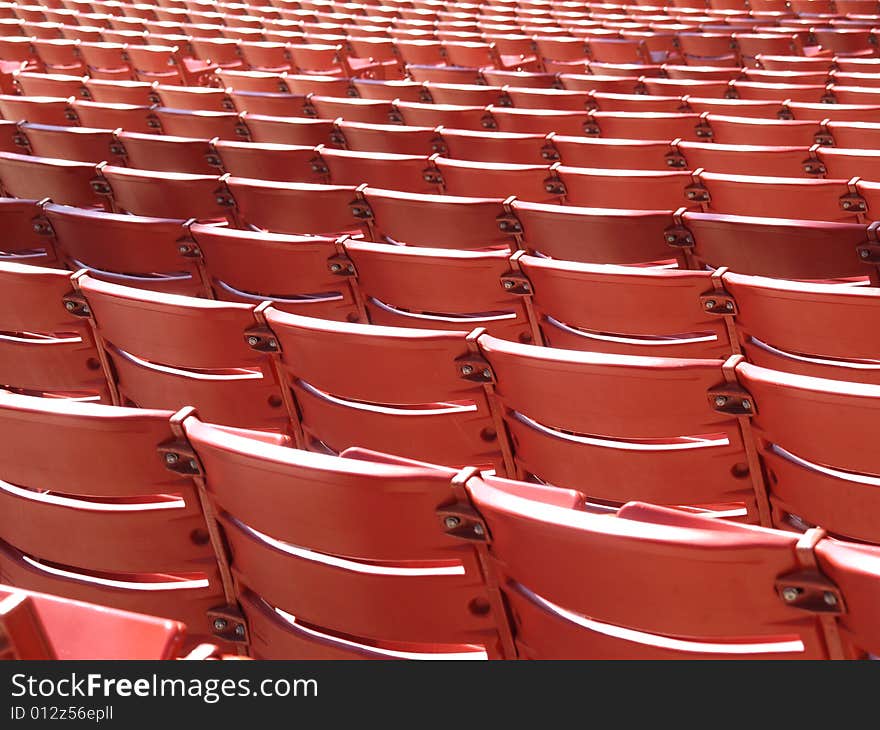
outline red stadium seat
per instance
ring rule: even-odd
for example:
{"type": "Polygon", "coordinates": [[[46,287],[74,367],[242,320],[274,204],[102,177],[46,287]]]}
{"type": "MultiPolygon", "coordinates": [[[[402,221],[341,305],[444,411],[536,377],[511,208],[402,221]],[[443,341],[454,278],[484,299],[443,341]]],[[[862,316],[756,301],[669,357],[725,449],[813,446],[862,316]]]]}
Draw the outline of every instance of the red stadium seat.
{"type": "Polygon", "coordinates": [[[338,185],[357,185],[366,184],[374,187],[394,189],[407,192],[428,194],[438,192],[437,184],[426,172],[428,165],[428,157],[422,156],[336,150],[320,147],[315,149],[316,156],[314,164],[315,169],[329,175],[329,182],[338,185]]]}
{"type": "Polygon", "coordinates": [[[465,331],[427,330],[332,322],[293,315],[268,308],[263,313],[268,330],[255,332],[258,349],[270,338],[277,342],[276,353],[291,406],[295,405],[290,418],[300,420],[300,447],[325,452],[339,452],[355,444],[371,449],[396,451],[399,455],[454,466],[473,464],[505,469],[497,430],[500,424],[494,419],[481,381],[466,378],[471,371],[459,372],[476,353],[473,341],[465,331]],[[356,373],[343,366],[346,361],[357,362],[356,373]]]}
{"type": "Polygon", "coordinates": [[[677,138],[695,141],[700,139],[698,128],[700,121],[700,115],[684,113],[634,113],[590,112],[591,122],[586,125],[586,135],[614,138],[654,140],[669,140],[677,138]]]}
{"type": "Polygon", "coordinates": [[[138,170],[104,165],[100,171],[100,177],[93,187],[101,194],[109,197],[116,212],[125,212],[136,215],[183,219],[193,218],[213,220],[234,219],[234,205],[225,193],[222,184],[216,176],[138,170]]]}
{"type": "Polygon", "coordinates": [[[107,130],[76,127],[59,127],[55,126],[23,123],[19,125],[20,141],[24,143],[24,148],[30,153],[41,157],[67,159],[96,164],[103,161],[120,164],[122,158],[112,150],[114,139],[113,133],[107,130]]]}
{"type": "Polygon", "coordinates": [[[677,156],[666,158],[671,166],[694,170],[702,168],[710,172],[734,175],[756,175],[776,177],[800,177],[804,175],[805,165],[810,159],[809,148],[804,146],[765,146],[755,145],[706,143],[677,141],[672,144],[677,156]]]}
{"type": "Polygon", "coordinates": [[[684,212],[675,226],[670,226],[668,235],[672,245],[688,250],[698,269],[708,265],[714,268],[725,266],[738,273],[786,279],[842,279],[867,276],[871,270],[858,256],[857,249],[868,241],[867,226],[860,224],[802,220],[792,220],[684,212]]]}
{"type": "Polygon", "coordinates": [[[185,626],[179,622],[128,612],[119,611],[96,605],[0,585],[0,658],[28,660],[49,659],[72,660],[96,659],[101,660],[143,660],[176,659],[185,639],[185,626]]]}
{"type": "Polygon", "coordinates": [[[163,133],[175,136],[208,139],[217,138],[232,140],[247,139],[247,129],[242,125],[239,115],[233,112],[215,112],[178,110],[161,107],[152,110],[158,119],[163,133]]]}
{"type": "Polygon", "coordinates": [[[240,178],[230,178],[225,182],[235,201],[237,215],[245,228],[260,229],[278,233],[301,234],[336,234],[362,231],[362,223],[353,216],[350,207],[356,196],[356,188],[352,186],[320,185],[301,183],[281,183],[240,178]]]}
{"type": "Polygon", "coordinates": [[[17,586],[129,611],[135,610],[185,623],[197,643],[213,635],[208,611],[226,603],[218,567],[193,480],[183,464],[175,475],[156,452],[176,442],[169,411],[133,409],[0,393],[0,431],[9,447],[0,460],[3,540],[0,545],[3,574],[17,586]],[[80,537],[74,543],[63,537],[73,531],[80,537]]]}
{"type": "Polygon", "coordinates": [[[662,261],[676,258],[676,251],[668,246],[665,233],[673,224],[672,211],[614,210],[538,204],[516,200],[505,203],[506,214],[499,219],[499,228],[515,239],[517,246],[530,253],[559,259],[589,263],[638,264],[662,261]]]}
{"type": "Polygon", "coordinates": [[[449,159],[435,155],[431,159],[438,172],[438,180],[445,193],[458,196],[481,197],[489,196],[503,199],[512,195],[535,202],[559,202],[565,191],[551,177],[551,168],[546,165],[519,165],[500,163],[473,162],[449,159]]]}
{"type": "Polygon", "coordinates": [[[217,168],[209,164],[208,159],[212,152],[208,140],[164,135],[131,133],[118,131],[114,134],[115,140],[112,150],[124,158],[125,166],[145,170],[152,170],[173,173],[177,172],[201,175],[217,175],[217,168]]]}
{"type": "Polygon", "coordinates": [[[597,208],[639,208],[675,210],[688,202],[684,190],[691,181],[691,173],[642,170],[614,170],[560,166],[554,172],[562,185],[566,201],[572,205],[597,208]]]}
{"type": "Polygon", "coordinates": [[[0,262],[1,297],[4,305],[0,317],[4,334],[0,346],[3,356],[0,360],[0,382],[3,388],[21,392],[111,402],[111,396],[102,369],[101,359],[88,324],[63,307],[61,300],[71,291],[70,272],[8,262],[0,262]]]}
{"type": "Polygon", "coordinates": [[[449,158],[490,163],[495,162],[525,165],[544,162],[543,154],[547,135],[500,132],[484,133],[474,131],[449,129],[438,127],[434,139],[434,151],[442,152],[443,156],[449,158]]]}
{"type": "Polygon", "coordinates": [[[671,167],[668,160],[670,146],[668,142],[661,142],[638,140],[629,140],[549,135],[543,153],[544,159],[557,160],[568,166],[636,170],[665,170],[671,167]]]}
{"type": "Polygon", "coordinates": [[[253,323],[253,306],[166,294],[111,284],[81,274],[76,281],[77,290],[87,303],[89,314],[111,366],[120,402],[143,408],[167,408],[182,403],[192,404],[215,423],[279,431],[286,431],[286,418],[279,389],[266,356],[251,349],[245,342],[244,333],[253,323]]]}
{"type": "MultiPolygon", "coordinates": [[[[334,140],[339,142],[344,149],[366,152],[374,152],[409,155],[427,156],[435,152],[434,145],[437,135],[433,127],[413,127],[385,124],[369,124],[337,120],[334,126],[334,140]]],[[[481,140],[485,139],[485,135],[474,133],[481,140]]]]}
{"type": "Polygon", "coordinates": [[[769,523],[760,471],[750,474],[744,434],[736,416],[713,406],[713,393],[726,385],[720,360],[639,357],[543,348],[509,342],[484,335],[479,338],[480,351],[487,361],[493,393],[500,403],[513,443],[518,479],[533,475],[543,483],[580,490],[590,498],[619,503],[637,499],[659,504],[707,506],[738,503],[746,506],[748,521],[769,523]],[[651,402],[657,407],[646,409],[645,402],[651,402]]]}
{"type": "Polygon", "coordinates": [[[815,377],[880,384],[880,367],[863,326],[878,316],[878,290],[873,287],[849,287],[830,284],[782,281],[768,278],[726,273],[722,279],[723,287],[736,304],[734,321],[744,353],[750,362],[763,367],[815,377]],[[791,315],[796,312],[810,325],[803,327],[791,327],[791,315]]]}
{"type": "Polygon", "coordinates": [[[876,386],[843,384],[839,381],[785,374],[747,363],[740,363],[736,369],[737,379],[756,406],[754,425],[760,434],[759,449],[762,461],[770,477],[770,495],[775,524],[805,529],[820,519],[832,534],[873,542],[880,540],[876,527],[870,517],[873,513],[874,491],[871,486],[876,478],[876,467],[867,456],[871,451],[866,449],[867,431],[853,426],[860,421],[871,419],[876,410],[880,393],[876,386]]]}
{"type": "Polygon", "coordinates": [[[40,266],[56,266],[56,255],[50,240],[34,227],[32,219],[39,213],[34,200],[21,200],[9,198],[0,198],[0,226],[4,232],[4,242],[0,247],[0,262],[15,262],[40,266]]]}
{"type": "Polygon", "coordinates": [[[326,175],[319,171],[315,150],[311,147],[216,140],[211,145],[211,161],[218,163],[222,172],[238,177],[295,182],[317,183],[326,182],[326,175]]]}
{"type": "Polygon", "coordinates": [[[392,247],[382,244],[348,241],[345,246],[346,254],[354,265],[358,286],[363,295],[371,323],[388,326],[415,327],[426,329],[469,329],[483,327],[497,336],[527,342],[533,339],[521,295],[509,292],[501,286],[501,277],[508,269],[508,252],[503,250],[481,252],[440,250],[410,246],[392,247]]]}
{"type": "Polygon", "coordinates": [[[417,195],[366,187],[352,206],[354,216],[368,224],[373,241],[439,248],[466,249],[509,248],[509,239],[498,230],[496,218],[504,212],[499,198],[472,197],[458,197],[450,195],[417,195]]]}
{"type": "Polygon", "coordinates": [[[333,271],[327,262],[344,256],[335,239],[316,236],[290,236],[232,229],[215,225],[194,224],[189,226],[189,233],[201,257],[214,297],[221,300],[256,304],[269,299],[276,308],[310,316],[343,321],[365,321],[366,317],[353,284],[354,280],[343,266],[333,271]]]}
{"type": "Polygon", "coordinates": [[[684,357],[725,358],[732,352],[725,322],[700,306],[701,296],[714,288],[709,272],[688,271],[575,263],[523,255],[515,257],[516,267],[526,278],[530,299],[542,333],[542,344],[559,348],[658,357],[684,357]]]}
{"type": "Polygon", "coordinates": [[[207,472],[206,490],[231,548],[238,597],[251,629],[250,654],[256,658],[362,659],[500,657],[513,650],[499,597],[484,585],[479,556],[484,547],[441,534],[435,510],[456,499],[459,493],[453,470],[415,463],[392,465],[314,454],[262,444],[189,417],[183,425],[207,472]],[[363,519],[364,515],[392,514],[409,526],[405,531],[382,529],[383,519],[363,519]],[[243,484],[252,484],[260,499],[241,500],[243,484]],[[327,518],[351,528],[327,531],[320,524],[327,518]],[[455,562],[454,573],[439,563],[455,562]],[[339,601],[342,594],[356,600],[339,601]]]}
{"type": "Polygon", "coordinates": [[[687,191],[687,199],[701,204],[706,212],[773,218],[791,218],[820,221],[857,222],[868,209],[868,205],[853,185],[848,185],[846,180],[808,179],[801,180],[791,178],[727,175],[704,172],[694,175],[694,183],[687,191]]]}
{"type": "Polygon", "coordinates": [[[181,249],[184,233],[180,220],[157,218],[144,218],[90,211],[54,204],[42,205],[42,216],[50,232],[56,251],[71,270],[87,268],[92,277],[128,286],[191,296],[205,296],[209,292],[203,279],[197,258],[189,248],[181,249]]]}
{"type": "Polygon", "coordinates": [[[249,139],[254,142],[314,146],[321,144],[330,144],[334,126],[332,121],[312,119],[279,117],[250,114],[242,114],[241,122],[247,130],[249,139]]]}
{"type": "Polygon", "coordinates": [[[91,163],[46,158],[10,153],[0,153],[0,183],[6,195],[19,198],[36,200],[48,197],[57,203],[87,208],[91,207],[108,208],[107,201],[93,189],[92,184],[95,177],[95,165],[91,163]]]}
{"type": "MultiPolygon", "coordinates": [[[[584,513],[580,493],[533,486],[523,497],[521,485],[488,476],[467,481],[472,501],[492,535],[491,553],[506,600],[518,617],[517,644],[519,657],[531,659],[571,659],[587,656],[598,659],[738,659],[827,658],[866,654],[827,640],[824,626],[833,637],[853,636],[846,626],[860,627],[858,640],[873,647],[874,637],[870,625],[870,591],[852,590],[865,598],[855,615],[840,615],[843,631],[820,621],[820,613],[789,605],[780,594],[788,576],[793,583],[804,567],[796,557],[797,534],[745,526],[640,503],[629,504],[613,516],[584,513]],[[567,563],[573,554],[581,556],[570,571],[547,569],[567,563]],[[679,589],[673,594],[667,589],[672,581],[679,589]],[[633,576],[631,580],[616,580],[621,574],[633,576]]],[[[809,555],[842,584],[859,584],[855,576],[866,578],[856,567],[869,556],[849,555],[861,548],[824,541],[809,555]],[[833,572],[827,557],[834,550],[835,556],[833,572]]]]}

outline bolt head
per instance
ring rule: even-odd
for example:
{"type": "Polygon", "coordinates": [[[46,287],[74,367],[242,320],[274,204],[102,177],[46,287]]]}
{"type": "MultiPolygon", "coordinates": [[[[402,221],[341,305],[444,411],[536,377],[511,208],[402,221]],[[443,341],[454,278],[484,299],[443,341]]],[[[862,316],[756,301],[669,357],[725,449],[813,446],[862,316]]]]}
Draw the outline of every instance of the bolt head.
{"type": "Polygon", "coordinates": [[[178,251],[183,254],[187,252],[188,251],[188,247],[185,245],[180,245],[178,251]]]}
{"type": "Polygon", "coordinates": [[[445,518],[444,523],[445,526],[450,529],[454,528],[460,525],[460,518],[453,516],[449,516],[445,518]]]}
{"type": "Polygon", "coordinates": [[[491,373],[490,369],[486,368],[481,371],[481,373],[483,378],[490,379],[491,377],[491,373]]]}
{"type": "Polygon", "coordinates": [[[178,462],[179,458],[177,454],[171,453],[165,453],[165,459],[166,463],[170,464],[174,464],[178,462]]]}
{"type": "Polygon", "coordinates": [[[247,340],[248,345],[252,346],[256,346],[259,342],[259,338],[255,336],[249,336],[248,335],[247,340]]]}
{"type": "Polygon", "coordinates": [[[714,401],[716,406],[722,406],[726,404],[728,400],[726,396],[716,396],[714,401]]]}
{"type": "Polygon", "coordinates": [[[473,367],[469,365],[463,365],[460,370],[463,375],[469,375],[473,373],[473,367]]]}
{"type": "Polygon", "coordinates": [[[675,243],[677,239],[674,235],[667,235],[666,238],[667,243],[675,243]]]}
{"type": "Polygon", "coordinates": [[[481,524],[475,524],[473,528],[474,535],[475,534],[479,536],[483,536],[485,534],[485,530],[481,524]]]}
{"type": "Polygon", "coordinates": [[[742,402],[742,406],[743,410],[747,410],[745,411],[751,410],[752,406],[751,402],[747,400],[743,400],[742,402]]]}
{"type": "Polygon", "coordinates": [[[826,605],[831,606],[837,606],[838,600],[835,594],[831,592],[826,591],[823,596],[823,599],[826,605]]]}
{"type": "Polygon", "coordinates": [[[782,591],[782,595],[783,599],[787,602],[794,602],[798,597],[800,593],[800,589],[793,587],[785,587],[782,591]]]}
{"type": "Polygon", "coordinates": [[[274,349],[277,347],[277,343],[275,339],[270,339],[267,344],[269,348],[274,349]]]}
{"type": "Polygon", "coordinates": [[[244,637],[245,633],[245,627],[241,624],[236,624],[234,632],[237,637],[244,637]]]}
{"type": "Polygon", "coordinates": [[[330,270],[333,272],[337,272],[341,270],[341,266],[337,263],[333,263],[332,265],[331,263],[330,270]]]}
{"type": "Polygon", "coordinates": [[[198,465],[196,461],[194,459],[190,459],[188,465],[189,463],[189,468],[195,471],[198,469],[198,465]]]}
{"type": "Polygon", "coordinates": [[[228,624],[227,620],[220,618],[218,618],[213,621],[213,626],[214,630],[219,631],[223,631],[227,628],[228,624]]]}
{"type": "Polygon", "coordinates": [[[843,208],[845,209],[849,209],[852,207],[852,203],[849,201],[844,201],[842,205],[843,208]]]}
{"type": "Polygon", "coordinates": [[[514,286],[514,282],[508,280],[503,282],[503,288],[507,290],[511,290],[514,286]]]}
{"type": "Polygon", "coordinates": [[[864,259],[866,259],[869,257],[870,253],[867,249],[861,249],[859,252],[859,256],[864,259]]]}
{"type": "Polygon", "coordinates": [[[71,311],[75,310],[76,306],[75,302],[69,301],[68,301],[64,303],[64,305],[66,310],[71,311]]]}
{"type": "Polygon", "coordinates": [[[733,311],[734,307],[734,306],[733,302],[728,301],[725,305],[725,309],[729,311],[733,311]]]}
{"type": "Polygon", "coordinates": [[[716,305],[716,301],[714,300],[707,300],[705,303],[705,307],[708,311],[709,310],[713,309],[716,305]]]}

